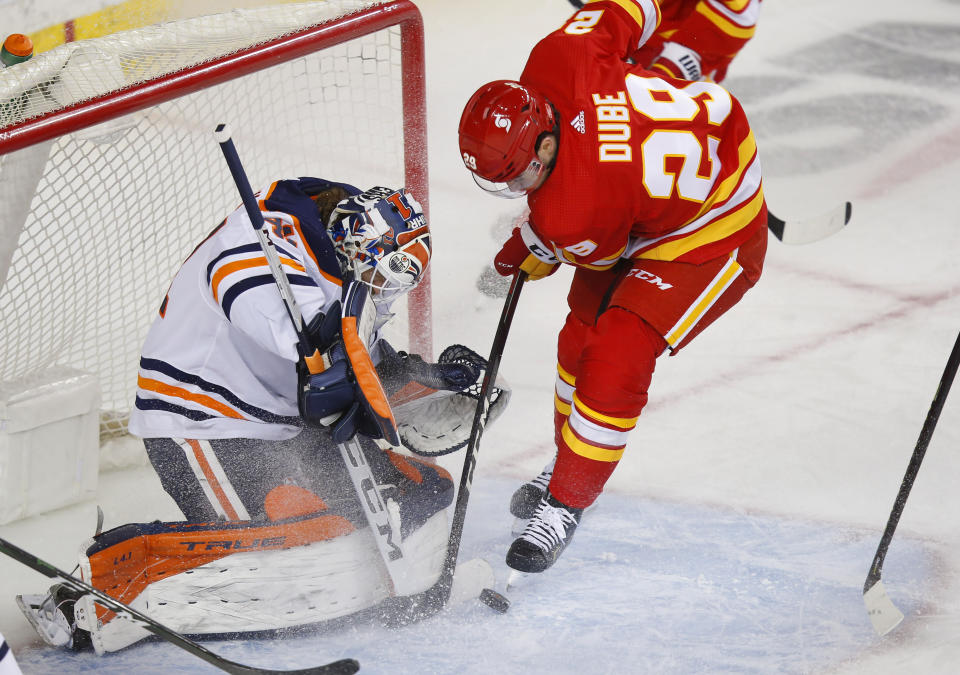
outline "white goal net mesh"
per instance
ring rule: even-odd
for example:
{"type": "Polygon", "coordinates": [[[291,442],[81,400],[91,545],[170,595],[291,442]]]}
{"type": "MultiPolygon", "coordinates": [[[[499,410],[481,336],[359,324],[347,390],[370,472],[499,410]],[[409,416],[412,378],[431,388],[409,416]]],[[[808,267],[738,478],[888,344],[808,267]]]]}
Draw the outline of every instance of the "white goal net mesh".
{"type": "MultiPolygon", "coordinates": [[[[135,390],[139,349],[176,269],[203,237],[241,202],[212,132],[219,122],[228,123],[255,191],[277,178],[310,175],[347,182],[365,188],[376,184],[397,187],[405,184],[404,111],[400,27],[392,26],[356,37],[350,26],[358,13],[385,4],[376,2],[332,1],[245,10],[163,24],[63,46],[0,72],[0,150],[7,131],[71,108],[80,111],[96,110],[110,96],[115,101],[164,89],[180,73],[235,53],[249,53],[297,38],[316,25],[345,26],[343,42],[248,74],[223,76],[223,69],[190,81],[189,91],[174,88],[151,100],[149,106],[91,126],[67,128],[54,137],[0,156],[0,384],[64,366],[96,374],[101,388],[101,437],[123,433],[135,390]]],[[[407,337],[400,325],[392,337],[403,346],[407,337]]]]}

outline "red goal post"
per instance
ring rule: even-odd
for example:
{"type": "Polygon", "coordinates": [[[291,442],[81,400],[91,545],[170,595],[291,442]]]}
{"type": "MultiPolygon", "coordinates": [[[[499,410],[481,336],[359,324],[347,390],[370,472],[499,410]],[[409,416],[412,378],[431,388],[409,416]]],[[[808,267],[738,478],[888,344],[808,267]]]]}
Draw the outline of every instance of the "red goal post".
{"type": "MultiPolygon", "coordinates": [[[[62,46],[0,72],[0,330],[0,386],[66,367],[95,375],[100,382],[101,438],[124,432],[135,389],[139,350],[174,272],[198,242],[240,202],[211,132],[219,121],[230,123],[254,190],[281,176],[314,175],[352,183],[360,187],[405,185],[428,208],[423,22],[418,9],[410,0],[376,1],[333,0],[246,10],[167,23],[62,46]]],[[[429,277],[409,298],[404,333],[388,336],[402,348],[432,356],[429,277]]]]}

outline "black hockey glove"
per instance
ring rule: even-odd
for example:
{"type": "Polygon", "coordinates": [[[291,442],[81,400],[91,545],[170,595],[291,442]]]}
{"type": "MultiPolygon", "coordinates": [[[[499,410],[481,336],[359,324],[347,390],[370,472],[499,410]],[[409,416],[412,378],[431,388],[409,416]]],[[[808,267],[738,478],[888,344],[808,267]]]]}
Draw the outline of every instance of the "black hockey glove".
{"type": "Polygon", "coordinates": [[[419,355],[395,351],[390,344],[383,340],[379,343],[382,357],[377,369],[386,390],[391,396],[412,380],[432,389],[459,392],[475,384],[479,378],[486,363],[484,359],[468,348],[458,345],[454,345],[445,349],[436,363],[428,363],[419,355]],[[467,352],[471,358],[465,357],[467,352]]]}

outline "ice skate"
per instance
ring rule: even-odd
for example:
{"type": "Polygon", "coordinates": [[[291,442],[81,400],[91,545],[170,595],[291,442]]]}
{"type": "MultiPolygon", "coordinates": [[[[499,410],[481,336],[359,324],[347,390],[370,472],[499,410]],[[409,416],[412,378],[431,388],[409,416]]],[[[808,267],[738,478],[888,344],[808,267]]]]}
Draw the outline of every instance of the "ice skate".
{"type": "Polygon", "coordinates": [[[74,615],[74,604],[79,596],[64,586],[59,584],[51,587],[48,593],[44,595],[33,594],[16,596],[16,602],[28,621],[47,644],[54,647],[67,649],[80,650],[90,646],[89,633],[77,627],[74,615]]]}
{"type": "Polygon", "coordinates": [[[568,507],[563,504],[547,491],[538,506],[536,511],[523,532],[511,545],[506,555],[506,564],[514,570],[530,573],[541,572],[549,568],[559,557],[570,542],[583,513],[583,509],[568,507]]]}
{"type": "Polygon", "coordinates": [[[512,515],[516,518],[526,520],[532,518],[545,494],[553,473],[556,457],[554,457],[542,471],[534,478],[520,486],[512,495],[509,508],[512,515]]]}

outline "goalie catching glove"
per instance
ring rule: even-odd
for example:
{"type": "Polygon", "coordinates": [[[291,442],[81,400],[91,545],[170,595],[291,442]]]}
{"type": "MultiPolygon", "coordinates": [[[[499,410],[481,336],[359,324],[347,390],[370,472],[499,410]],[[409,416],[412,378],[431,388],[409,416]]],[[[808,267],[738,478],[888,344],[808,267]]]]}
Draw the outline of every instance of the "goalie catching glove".
{"type": "MultiPolygon", "coordinates": [[[[480,401],[480,392],[487,361],[473,350],[461,345],[451,345],[442,352],[436,364],[425,363],[419,356],[395,352],[386,345],[384,357],[378,366],[398,421],[398,431],[404,446],[415,454],[432,457],[448,454],[465,447],[469,441],[475,414],[480,401]]],[[[510,390],[505,381],[498,378],[490,393],[490,405],[484,420],[485,425],[492,423],[501,415],[509,402],[510,390]]]]}

